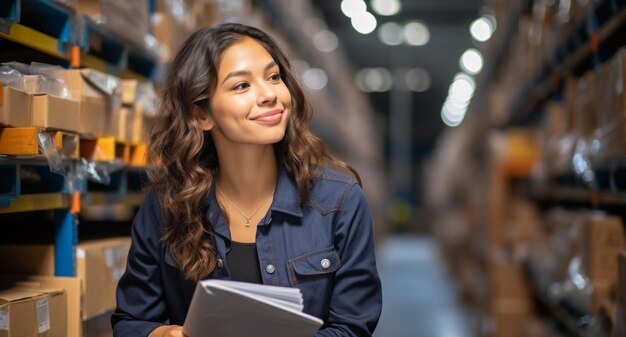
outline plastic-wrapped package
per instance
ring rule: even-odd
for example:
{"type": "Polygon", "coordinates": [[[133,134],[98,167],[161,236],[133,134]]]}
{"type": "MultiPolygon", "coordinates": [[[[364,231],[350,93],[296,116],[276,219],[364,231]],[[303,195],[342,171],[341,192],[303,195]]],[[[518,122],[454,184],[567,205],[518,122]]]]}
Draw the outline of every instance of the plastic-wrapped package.
{"type": "Polygon", "coordinates": [[[149,8],[147,0],[135,0],[131,1],[123,0],[100,0],[98,1],[78,1],[76,8],[79,13],[89,16],[95,23],[102,25],[107,29],[113,32],[120,38],[136,46],[146,48],[146,43],[145,39],[149,32],[149,17],[148,10],[149,8]]]}
{"type": "Polygon", "coordinates": [[[624,113],[626,112],[626,96],[624,93],[625,75],[626,49],[621,49],[613,59],[600,68],[597,74],[597,78],[594,88],[594,98],[595,110],[597,114],[597,126],[593,133],[591,143],[591,160],[595,167],[605,167],[611,164],[612,161],[626,154],[624,113]]]}
{"type": "Polygon", "coordinates": [[[30,66],[29,64],[13,61],[9,62],[2,63],[2,65],[14,69],[20,73],[24,75],[32,75],[30,66]]]}
{"type": "Polygon", "coordinates": [[[73,99],[65,81],[55,76],[55,73],[62,69],[60,66],[34,62],[30,64],[30,65],[18,62],[10,62],[2,64],[5,67],[13,69],[24,75],[22,78],[23,84],[19,87],[11,86],[32,94],[39,93],[43,93],[67,99],[73,99]]]}
{"type": "MultiPolygon", "coordinates": [[[[548,131],[550,138],[548,139],[549,145],[547,153],[550,164],[550,176],[559,176],[571,172],[572,158],[578,136],[573,127],[574,121],[574,98],[576,94],[577,83],[575,78],[567,78],[565,82],[565,104],[557,108],[549,110],[548,118],[556,117],[562,120],[558,122],[561,126],[551,125],[548,126],[548,131]],[[554,112],[558,109],[561,109],[561,112],[554,112]],[[561,115],[555,117],[554,115],[561,115]]],[[[549,119],[548,123],[553,124],[549,119]]]]}
{"type": "Polygon", "coordinates": [[[15,88],[19,90],[24,90],[24,83],[23,74],[17,70],[11,67],[4,65],[0,65],[0,81],[2,85],[15,88]]]}
{"type": "Polygon", "coordinates": [[[546,104],[546,108],[542,130],[543,130],[543,158],[542,160],[544,177],[538,178],[546,178],[558,176],[558,167],[568,166],[569,162],[564,160],[560,163],[554,159],[561,158],[569,158],[559,152],[563,145],[561,142],[567,135],[568,131],[567,118],[567,110],[565,106],[562,102],[553,101],[546,104]]]}
{"type": "Polygon", "coordinates": [[[64,68],[57,65],[43,64],[45,63],[32,62],[30,65],[30,70],[31,74],[44,76],[39,85],[39,92],[41,92],[69,99],[73,98],[67,84],[63,79],[56,77],[56,74],[60,71],[64,70],[64,68]]]}
{"type": "Polygon", "coordinates": [[[154,36],[160,43],[159,55],[167,61],[172,57],[179,48],[182,43],[196,27],[190,7],[187,0],[158,0],[156,11],[151,18],[154,36]]]}
{"type": "Polygon", "coordinates": [[[574,138],[574,146],[571,158],[571,167],[576,175],[586,184],[590,186],[596,186],[594,168],[591,163],[592,143],[593,133],[596,126],[596,114],[593,96],[593,91],[595,80],[595,74],[589,71],[586,75],[573,81],[574,88],[570,88],[568,94],[571,96],[568,98],[569,108],[572,114],[572,135],[574,138]]]}
{"type": "Polygon", "coordinates": [[[554,269],[548,289],[548,294],[555,303],[567,303],[571,308],[575,308],[581,312],[585,312],[589,306],[590,300],[593,290],[591,283],[583,267],[582,248],[582,235],[584,223],[586,217],[584,212],[575,212],[560,210],[553,210],[547,214],[548,221],[547,222],[553,229],[551,244],[551,250],[554,255],[554,269]]]}

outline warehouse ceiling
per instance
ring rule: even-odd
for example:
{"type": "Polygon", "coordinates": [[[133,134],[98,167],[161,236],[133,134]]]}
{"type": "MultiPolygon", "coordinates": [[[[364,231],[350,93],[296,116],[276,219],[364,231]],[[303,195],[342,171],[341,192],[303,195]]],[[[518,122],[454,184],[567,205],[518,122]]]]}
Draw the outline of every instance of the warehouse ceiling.
{"type": "MultiPolygon", "coordinates": [[[[341,10],[340,1],[329,1],[324,0],[311,2],[321,13],[329,29],[337,35],[341,47],[352,64],[355,72],[365,67],[380,67],[388,69],[392,73],[399,69],[422,68],[430,75],[431,87],[423,92],[414,92],[412,96],[414,151],[417,160],[432,149],[437,136],[445,127],[440,115],[442,105],[447,95],[449,86],[455,74],[460,71],[459,58],[466,49],[475,47],[469,32],[469,24],[480,16],[483,0],[402,0],[400,13],[390,16],[381,16],[374,12],[377,22],[376,30],[368,34],[360,34],[353,27],[350,20],[341,10]],[[381,42],[378,32],[383,23],[395,22],[401,25],[414,20],[419,20],[429,28],[430,40],[424,46],[412,46],[405,43],[394,46],[387,45],[381,42]]],[[[384,117],[389,116],[391,97],[389,90],[384,92],[372,92],[368,94],[376,112],[384,117]]],[[[371,0],[367,0],[368,11],[372,13],[371,0]]]]}

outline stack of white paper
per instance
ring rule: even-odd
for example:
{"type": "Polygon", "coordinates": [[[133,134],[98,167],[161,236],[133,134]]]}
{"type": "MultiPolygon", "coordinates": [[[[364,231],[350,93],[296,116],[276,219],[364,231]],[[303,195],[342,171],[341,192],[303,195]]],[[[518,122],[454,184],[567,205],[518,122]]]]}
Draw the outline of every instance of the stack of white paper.
{"type": "Polygon", "coordinates": [[[199,282],[196,288],[184,326],[184,333],[190,337],[247,337],[251,336],[260,337],[312,337],[323,323],[320,319],[302,312],[303,304],[302,295],[299,289],[223,280],[208,280],[199,282]]]}

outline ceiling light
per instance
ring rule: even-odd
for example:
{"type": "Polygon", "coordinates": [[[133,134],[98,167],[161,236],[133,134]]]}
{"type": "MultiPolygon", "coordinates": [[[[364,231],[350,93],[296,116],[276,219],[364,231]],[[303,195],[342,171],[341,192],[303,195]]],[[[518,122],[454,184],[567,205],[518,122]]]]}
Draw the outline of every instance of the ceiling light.
{"type": "Polygon", "coordinates": [[[343,0],[340,5],[342,11],[347,17],[352,18],[361,13],[366,12],[367,8],[366,3],[362,0],[343,0]]]}
{"type": "Polygon", "coordinates": [[[406,86],[411,90],[417,92],[423,92],[429,89],[431,85],[431,78],[427,71],[421,68],[412,68],[405,73],[404,78],[406,86]]]}
{"type": "Polygon", "coordinates": [[[362,12],[352,17],[351,22],[354,29],[358,32],[362,34],[368,34],[375,30],[377,23],[376,19],[371,13],[367,12],[362,12]]]}
{"type": "Polygon", "coordinates": [[[449,115],[449,113],[446,109],[442,107],[441,116],[442,120],[446,125],[450,127],[454,127],[459,126],[462,122],[464,118],[464,116],[460,118],[458,117],[449,115]]]}
{"type": "Polygon", "coordinates": [[[472,22],[470,26],[470,33],[474,39],[480,42],[484,42],[490,39],[493,33],[493,28],[491,22],[487,18],[483,16],[483,17],[477,19],[472,22]]]}
{"type": "Polygon", "coordinates": [[[445,103],[443,104],[449,104],[458,109],[466,109],[469,105],[470,101],[468,100],[460,100],[457,98],[452,96],[448,96],[445,103]]]}
{"type": "Polygon", "coordinates": [[[403,42],[402,27],[398,24],[394,22],[387,22],[380,27],[378,31],[378,36],[381,41],[382,42],[387,45],[394,46],[399,45],[403,42]]]}
{"type": "Polygon", "coordinates": [[[459,106],[463,102],[468,102],[473,96],[475,88],[475,84],[473,80],[470,76],[464,75],[457,75],[452,83],[449,88],[449,94],[450,98],[455,100],[460,103],[459,106]]]}
{"type": "Polygon", "coordinates": [[[401,5],[400,1],[396,0],[372,0],[371,5],[373,10],[380,15],[385,16],[389,16],[397,14],[401,9],[401,5]]]}
{"type": "Polygon", "coordinates": [[[479,73],[482,69],[483,65],[483,59],[480,53],[476,49],[470,48],[463,53],[460,60],[460,64],[461,68],[470,74],[474,75],[479,73]]]}
{"type": "Polygon", "coordinates": [[[336,49],[338,45],[338,39],[336,35],[332,32],[327,30],[322,30],[314,35],[313,39],[313,43],[315,47],[319,50],[323,52],[330,52],[336,49]]]}
{"type": "Polygon", "coordinates": [[[313,90],[319,90],[323,89],[326,85],[328,81],[327,75],[324,70],[317,68],[310,68],[303,73],[302,80],[305,86],[313,90]]]}
{"type": "Polygon", "coordinates": [[[380,68],[364,68],[358,71],[355,77],[356,86],[362,91],[367,92],[384,92],[390,90],[393,85],[393,78],[391,74],[387,69],[378,67],[380,68]]]}
{"type": "Polygon", "coordinates": [[[457,118],[462,118],[466,113],[469,105],[463,106],[465,107],[460,107],[456,105],[450,100],[447,99],[444,104],[443,108],[445,111],[447,116],[451,117],[452,119],[457,118]]]}
{"type": "Polygon", "coordinates": [[[407,23],[404,27],[404,38],[407,43],[414,46],[422,46],[428,43],[430,39],[430,34],[429,30],[425,24],[420,21],[414,21],[407,23]]]}

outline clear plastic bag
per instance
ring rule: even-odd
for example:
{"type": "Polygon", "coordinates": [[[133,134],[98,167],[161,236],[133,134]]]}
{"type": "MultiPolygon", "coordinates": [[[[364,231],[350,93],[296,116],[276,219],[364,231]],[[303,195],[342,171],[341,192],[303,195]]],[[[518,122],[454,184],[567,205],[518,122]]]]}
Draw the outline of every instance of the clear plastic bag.
{"type": "Polygon", "coordinates": [[[23,74],[14,68],[4,65],[0,65],[0,82],[5,86],[11,87],[20,90],[24,91],[24,85],[23,74]]]}
{"type": "Polygon", "coordinates": [[[41,151],[47,159],[49,168],[51,172],[64,176],[65,176],[65,167],[62,156],[56,148],[51,133],[42,131],[38,133],[39,147],[41,151]]]}

